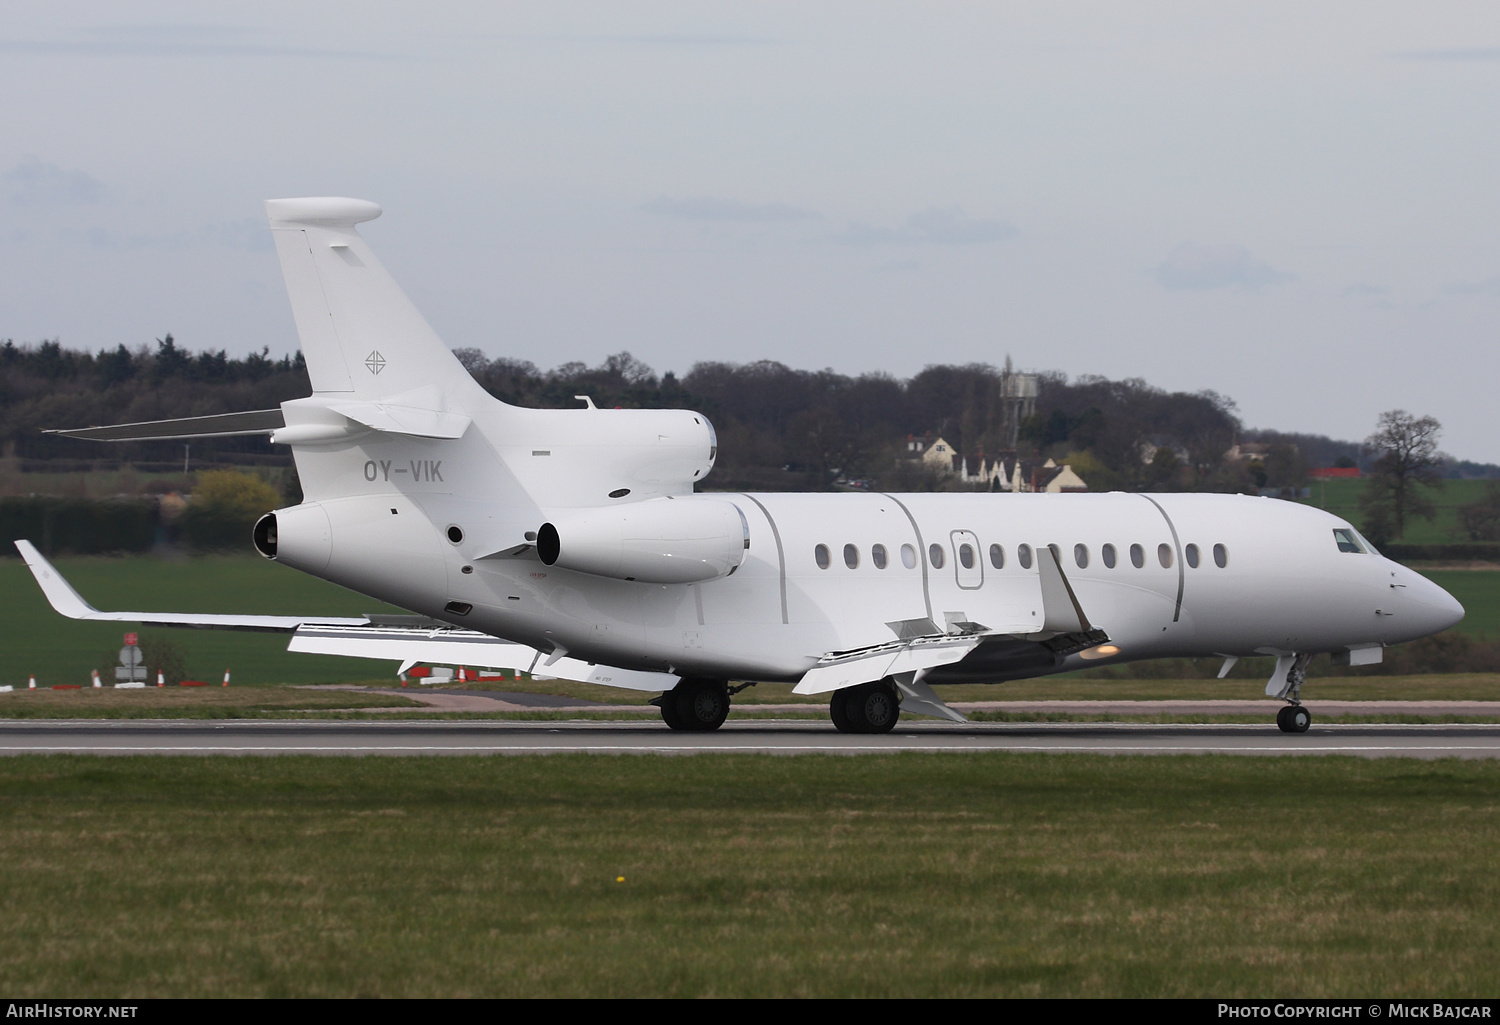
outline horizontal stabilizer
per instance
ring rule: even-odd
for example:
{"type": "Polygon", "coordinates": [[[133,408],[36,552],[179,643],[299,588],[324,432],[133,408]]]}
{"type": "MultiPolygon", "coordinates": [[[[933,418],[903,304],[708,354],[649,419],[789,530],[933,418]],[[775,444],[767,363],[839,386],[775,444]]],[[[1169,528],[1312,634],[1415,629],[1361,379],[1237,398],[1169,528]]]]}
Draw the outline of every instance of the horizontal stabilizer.
{"type": "Polygon", "coordinates": [[[384,403],[357,403],[331,402],[328,407],[343,416],[374,430],[430,438],[453,439],[462,438],[472,419],[466,415],[404,405],[384,403]]]}
{"type": "Polygon", "coordinates": [[[97,610],[85,600],[28,540],[17,540],[15,544],[53,609],[67,618],[80,620],[137,623],[145,625],[257,631],[291,632],[306,624],[331,625],[360,625],[369,622],[363,618],[318,617],[168,613],[136,611],[108,612],[97,610]]]}
{"type": "MultiPolygon", "coordinates": [[[[401,626],[393,625],[330,626],[311,624],[297,630],[288,646],[289,651],[393,660],[407,666],[417,663],[438,663],[535,671],[544,656],[537,649],[475,631],[426,625],[401,626]]],[[[631,690],[656,692],[671,690],[678,683],[677,677],[664,673],[616,668],[565,656],[542,667],[546,676],[631,690]]]]}
{"type": "Polygon", "coordinates": [[[46,430],[42,433],[87,440],[119,442],[123,441],[174,440],[268,434],[286,425],[280,408],[274,409],[221,414],[186,418],[74,429],[46,430]]]}

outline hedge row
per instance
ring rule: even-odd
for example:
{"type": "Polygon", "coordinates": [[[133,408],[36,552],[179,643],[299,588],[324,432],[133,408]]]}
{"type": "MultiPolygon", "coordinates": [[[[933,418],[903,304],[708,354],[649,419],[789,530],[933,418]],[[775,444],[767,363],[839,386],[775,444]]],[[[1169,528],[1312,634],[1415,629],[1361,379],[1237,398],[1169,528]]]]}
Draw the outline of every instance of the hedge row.
{"type": "Polygon", "coordinates": [[[101,501],[39,497],[0,499],[0,537],[5,555],[18,555],[12,542],[18,539],[30,539],[45,555],[64,554],[97,554],[123,552],[144,552],[151,549],[158,536],[158,509],[154,500],[115,500],[101,501]]]}
{"type": "Polygon", "coordinates": [[[1500,562],[1500,543],[1476,542],[1461,543],[1413,544],[1403,543],[1389,543],[1380,548],[1383,555],[1400,562],[1421,561],[1459,561],[1500,562]]]}

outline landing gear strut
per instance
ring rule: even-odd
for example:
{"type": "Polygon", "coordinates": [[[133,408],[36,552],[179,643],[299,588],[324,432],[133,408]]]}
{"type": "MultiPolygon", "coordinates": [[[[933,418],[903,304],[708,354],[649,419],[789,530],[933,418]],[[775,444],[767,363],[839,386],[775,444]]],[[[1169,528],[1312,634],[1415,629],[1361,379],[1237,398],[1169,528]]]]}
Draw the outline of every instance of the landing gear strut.
{"type": "Polygon", "coordinates": [[[890,680],[886,679],[835,691],[830,700],[830,716],[839,732],[876,734],[891,732],[900,716],[900,701],[898,692],[890,680]]]}
{"type": "Polygon", "coordinates": [[[1306,670],[1313,657],[1311,653],[1299,653],[1294,656],[1284,656],[1278,659],[1275,672],[1267,688],[1268,695],[1283,698],[1290,703],[1278,711],[1276,721],[1280,731],[1290,733],[1304,733],[1310,728],[1311,714],[1300,702],[1300,689],[1304,681],[1306,670]]]}
{"type": "Polygon", "coordinates": [[[731,704],[727,680],[687,677],[682,679],[674,689],[663,694],[653,701],[660,708],[664,722],[673,730],[705,732],[716,730],[726,719],[731,704]]]}

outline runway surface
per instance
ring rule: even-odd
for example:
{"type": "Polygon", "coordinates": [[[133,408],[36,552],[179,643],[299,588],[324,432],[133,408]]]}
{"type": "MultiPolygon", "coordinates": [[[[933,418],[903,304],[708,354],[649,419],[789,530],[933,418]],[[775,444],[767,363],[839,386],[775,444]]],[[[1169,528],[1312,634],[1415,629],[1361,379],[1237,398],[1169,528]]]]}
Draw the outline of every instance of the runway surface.
{"type": "Polygon", "coordinates": [[[208,755],[511,755],[564,753],[659,754],[763,753],[776,755],[1003,751],[1044,753],[1301,755],[1338,754],[1366,757],[1500,758],[1500,724],[1317,724],[1305,735],[1288,735],[1267,724],[979,723],[917,722],[883,736],[840,735],[827,723],[802,720],[742,720],[705,735],[670,731],[658,722],[602,721],[525,722],[487,721],[355,721],[323,722],[166,720],[52,720],[0,723],[0,754],[66,753],[108,755],[145,754],[208,755]]]}

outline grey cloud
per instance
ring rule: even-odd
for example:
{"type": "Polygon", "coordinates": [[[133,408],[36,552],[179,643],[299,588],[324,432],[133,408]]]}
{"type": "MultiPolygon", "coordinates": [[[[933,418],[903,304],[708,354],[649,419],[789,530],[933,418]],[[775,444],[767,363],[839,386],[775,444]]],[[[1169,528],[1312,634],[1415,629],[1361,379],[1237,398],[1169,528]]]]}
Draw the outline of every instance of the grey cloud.
{"type": "Polygon", "coordinates": [[[105,187],[100,181],[80,170],[64,171],[55,164],[47,163],[34,156],[29,156],[0,176],[9,186],[9,203],[18,206],[78,206],[96,204],[105,199],[105,187]]]}
{"type": "Polygon", "coordinates": [[[1500,47],[1474,47],[1405,51],[1393,52],[1386,56],[1399,59],[1430,61],[1500,61],[1500,47]]]}
{"type": "Polygon", "coordinates": [[[257,218],[248,218],[238,221],[205,226],[202,230],[204,238],[223,247],[248,252],[265,252],[274,250],[274,244],[271,233],[264,220],[257,218]]]}
{"type": "Polygon", "coordinates": [[[1386,286],[1380,286],[1361,283],[1355,283],[1345,287],[1342,292],[1343,297],[1374,296],[1385,296],[1390,294],[1392,290],[1386,286]]]}
{"type": "Polygon", "coordinates": [[[866,246],[887,244],[904,245],[934,244],[941,245],[964,245],[1000,241],[1015,236],[1018,230],[1010,223],[998,220],[971,218],[958,208],[944,209],[933,208],[911,215],[900,228],[877,227],[853,222],[834,239],[849,245],[866,246]]]}
{"type": "Polygon", "coordinates": [[[1451,295],[1500,295],[1500,275],[1479,281],[1458,283],[1446,287],[1443,291],[1451,295]]]}
{"type": "Polygon", "coordinates": [[[644,211],[664,216],[695,220],[770,222],[815,219],[822,217],[816,212],[784,204],[754,204],[732,199],[705,197],[678,199],[662,196],[642,206],[644,211]]]}
{"type": "Polygon", "coordinates": [[[1186,241],[1175,248],[1165,261],[1156,268],[1154,276],[1163,287],[1176,290],[1198,290],[1237,286],[1246,290],[1295,279],[1295,275],[1277,271],[1264,262],[1256,261],[1245,247],[1237,245],[1202,245],[1186,241]]]}
{"type": "Polygon", "coordinates": [[[0,53],[28,55],[105,57],[300,57],[372,59],[388,59],[395,55],[354,50],[291,46],[256,42],[251,38],[255,33],[241,29],[199,25],[141,25],[119,24],[86,29],[61,38],[43,39],[0,38],[0,53]]]}

